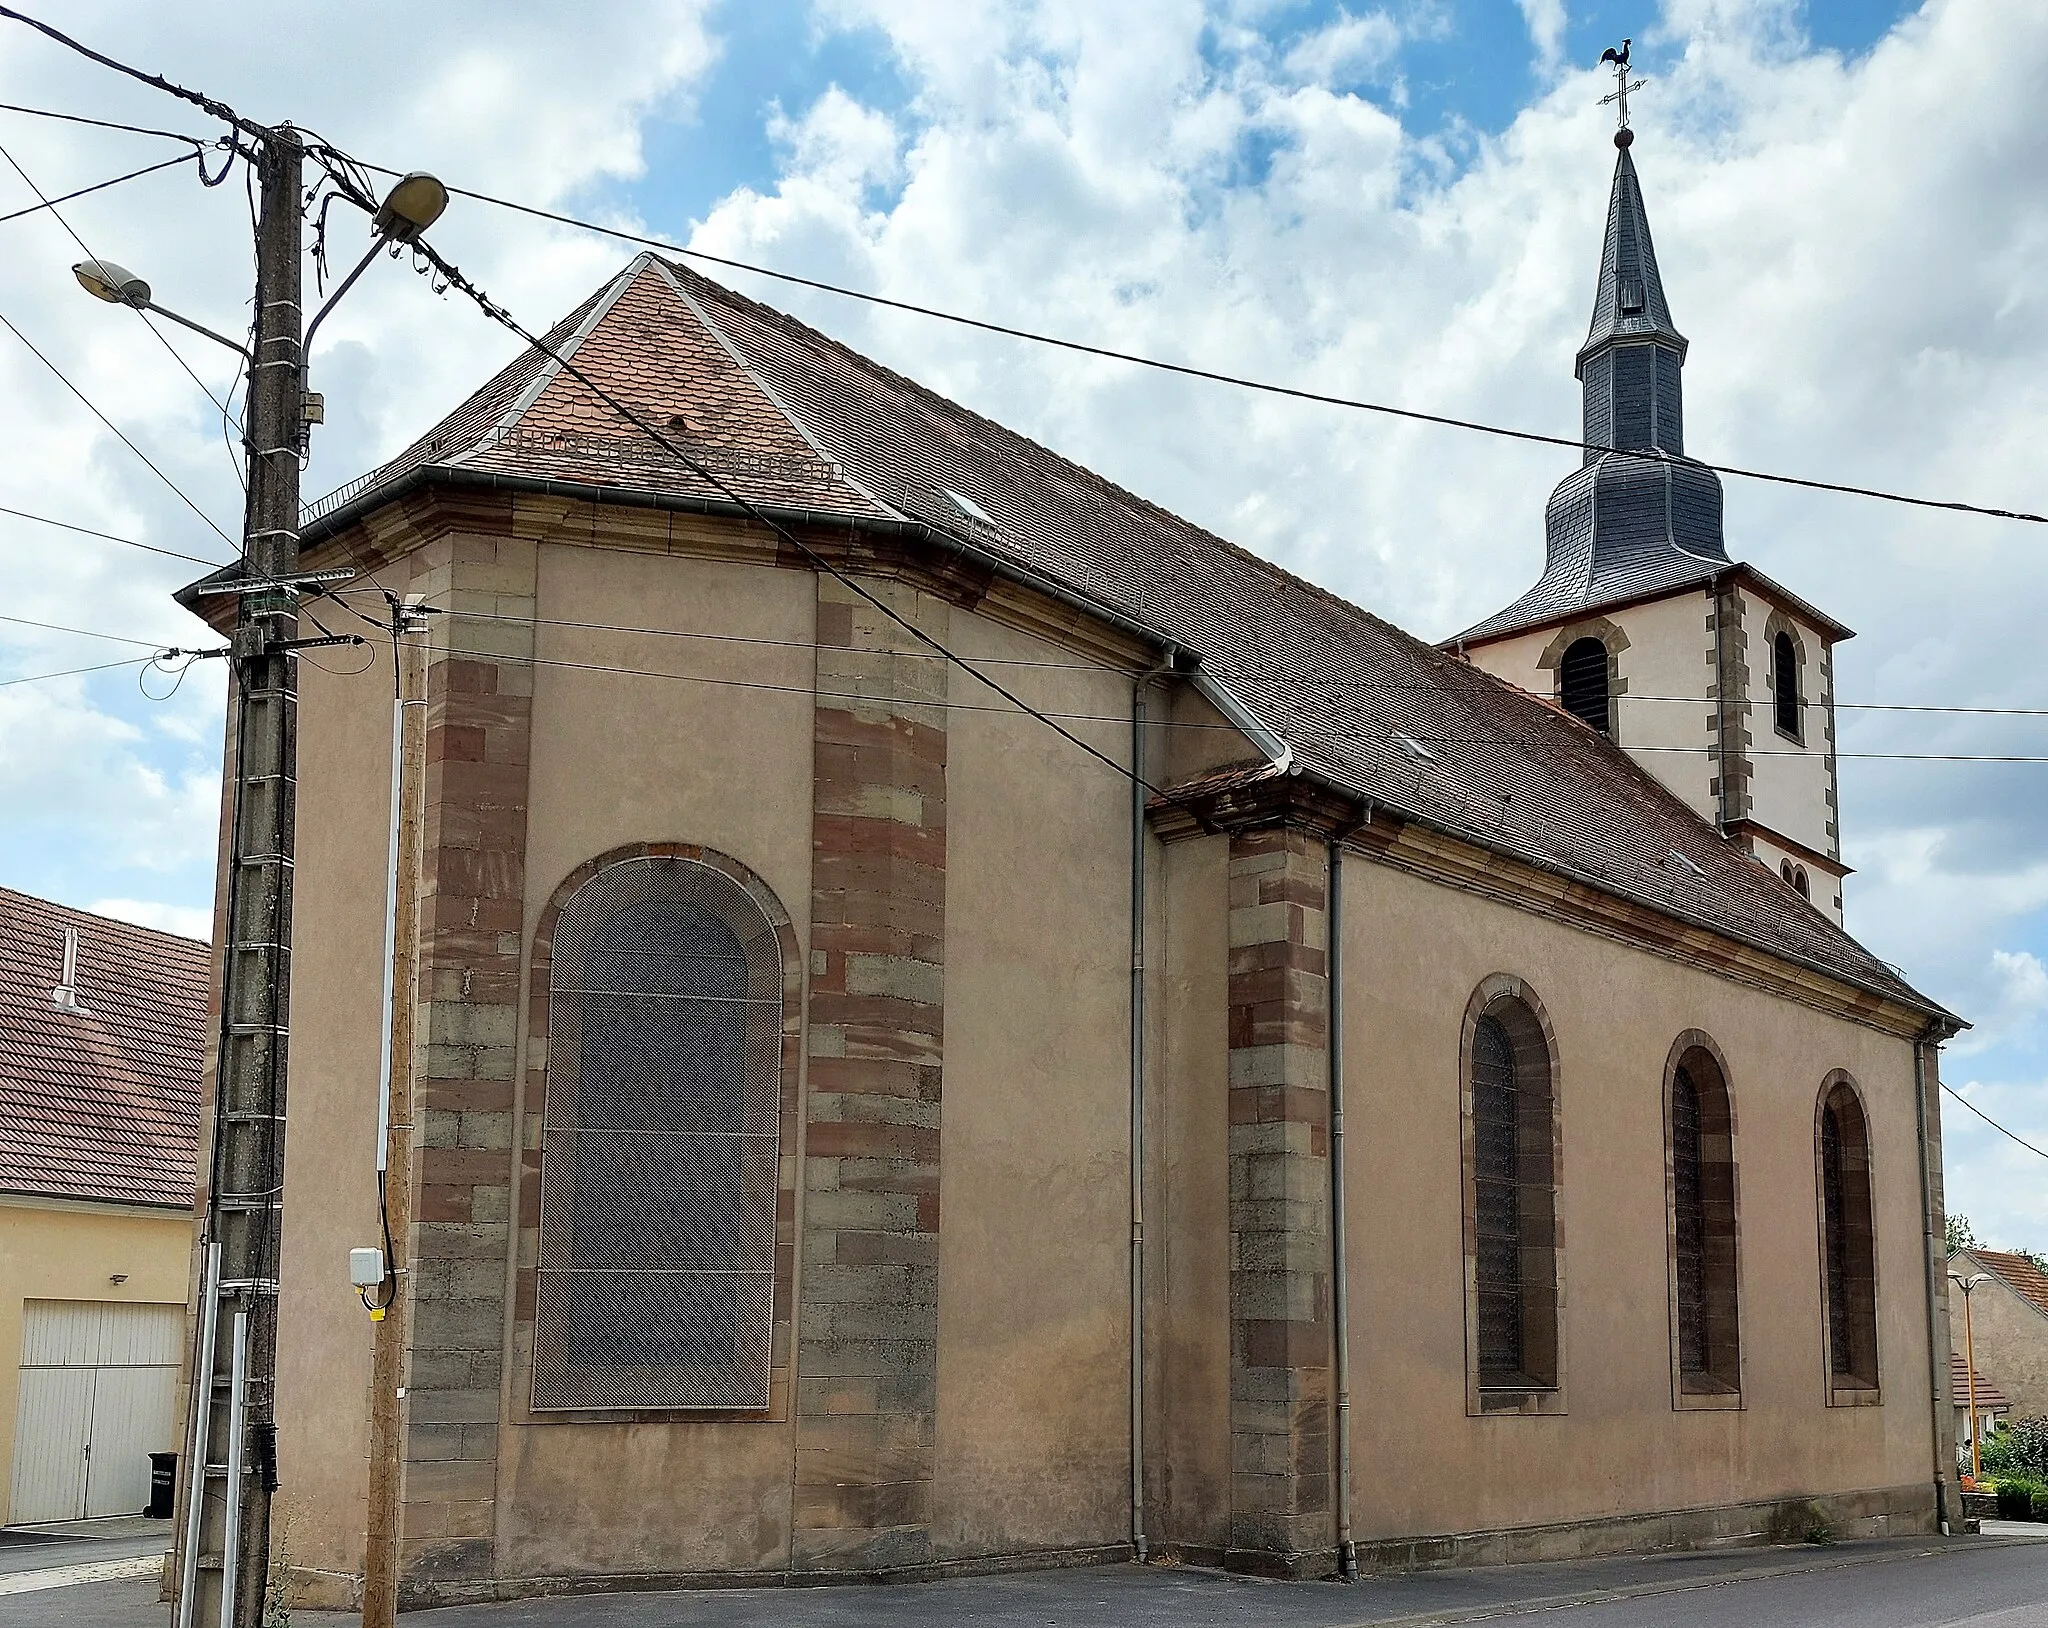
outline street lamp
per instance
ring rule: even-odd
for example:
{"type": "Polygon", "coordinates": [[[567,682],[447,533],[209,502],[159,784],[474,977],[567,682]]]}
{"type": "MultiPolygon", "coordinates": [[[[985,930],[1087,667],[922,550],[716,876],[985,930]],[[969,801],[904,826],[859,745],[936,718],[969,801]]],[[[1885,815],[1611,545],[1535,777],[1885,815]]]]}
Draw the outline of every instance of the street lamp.
{"type": "Polygon", "coordinates": [[[154,302],[151,287],[147,281],[114,262],[89,258],[72,266],[73,275],[86,292],[107,303],[126,305],[140,311],[150,311],[234,350],[248,360],[252,360],[250,352],[240,343],[154,302]]]}
{"type": "Polygon", "coordinates": [[[1968,1401],[1972,1472],[1973,1480],[1981,1474],[1980,1435],[1976,1403],[1976,1383],[1971,1298],[1976,1287],[1991,1280],[1990,1274],[1980,1272],[1967,1277],[1951,1272],[1948,1277],[1962,1292],[1965,1302],[1966,1346],[1966,1392],[1968,1401]]]}

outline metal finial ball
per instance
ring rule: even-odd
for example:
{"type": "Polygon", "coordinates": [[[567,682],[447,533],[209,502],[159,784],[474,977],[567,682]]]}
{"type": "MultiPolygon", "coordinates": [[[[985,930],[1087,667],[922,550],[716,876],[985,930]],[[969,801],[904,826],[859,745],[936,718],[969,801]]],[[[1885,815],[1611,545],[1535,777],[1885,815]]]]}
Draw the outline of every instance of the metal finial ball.
{"type": "Polygon", "coordinates": [[[1619,149],[1625,150],[1631,146],[1634,138],[1632,130],[1626,126],[1616,131],[1613,139],[1615,146],[1619,149]]]}

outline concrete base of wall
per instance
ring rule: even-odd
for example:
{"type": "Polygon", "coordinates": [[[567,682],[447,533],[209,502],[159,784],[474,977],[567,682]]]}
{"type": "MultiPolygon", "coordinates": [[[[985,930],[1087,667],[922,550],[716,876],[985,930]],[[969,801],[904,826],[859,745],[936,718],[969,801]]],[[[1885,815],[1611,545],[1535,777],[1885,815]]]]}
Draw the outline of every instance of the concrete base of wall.
{"type": "Polygon", "coordinates": [[[612,1593],[811,1586],[931,1581],[943,1578],[1124,1563],[1134,1558],[1130,1543],[955,1557],[913,1566],[866,1571],[800,1570],[785,1569],[720,1573],[669,1573],[539,1576],[457,1581],[419,1580],[400,1585],[400,1610],[409,1611],[457,1604],[612,1593]]]}
{"type": "MultiPolygon", "coordinates": [[[[1444,1568],[1580,1559],[1603,1555],[1930,1534],[1939,1528],[1932,1481],[1900,1487],[1752,1502],[1727,1506],[1477,1532],[1401,1538],[1359,1539],[1358,1553],[1361,1572],[1444,1568]]],[[[1335,1575],[1336,1557],[1334,1551],[1320,1556],[1320,1575],[1335,1575]]]]}

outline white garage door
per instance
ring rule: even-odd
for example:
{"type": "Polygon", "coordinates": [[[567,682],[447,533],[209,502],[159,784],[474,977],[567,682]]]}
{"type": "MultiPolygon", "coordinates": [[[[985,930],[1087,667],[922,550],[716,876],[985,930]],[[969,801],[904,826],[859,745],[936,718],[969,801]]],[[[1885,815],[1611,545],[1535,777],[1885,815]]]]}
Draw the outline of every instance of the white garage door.
{"type": "Polygon", "coordinates": [[[30,1300],[24,1304],[23,1341],[10,1521],[22,1523],[139,1512],[149,1500],[149,1453],[176,1450],[176,1390],[185,1308],[175,1305],[30,1300]]]}

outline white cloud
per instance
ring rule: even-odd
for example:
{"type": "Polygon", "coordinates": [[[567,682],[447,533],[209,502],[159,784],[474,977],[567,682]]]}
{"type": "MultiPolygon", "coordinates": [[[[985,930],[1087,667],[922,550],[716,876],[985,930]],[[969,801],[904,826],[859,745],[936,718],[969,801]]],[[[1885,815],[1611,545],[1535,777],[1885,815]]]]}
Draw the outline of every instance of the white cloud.
{"type": "Polygon", "coordinates": [[[1341,10],[1338,19],[1301,39],[1288,51],[1284,64],[1290,74],[1321,84],[1374,78],[1389,66],[1403,41],[1403,27],[1383,8],[1357,15],[1341,10]]]}
{"type": "Polygon", "coordinates": [[[1540,62],[1547,66],[1553,66],[1560,60],[1564,31],[1568,21],[1564,0],[1517,0],[1540,62]]]}
{"type": "Polygon", "coordinates": [[[213,914],[209,909],[149,901],[119,898],[108,898],[96,901],[87,907],[92,912],[137,925],[204,941],[211,941],[213,929],[213,914]]]}

